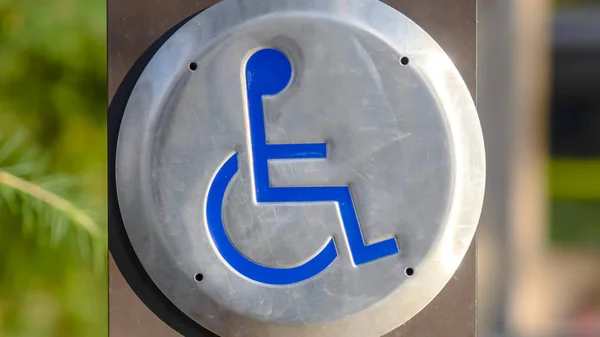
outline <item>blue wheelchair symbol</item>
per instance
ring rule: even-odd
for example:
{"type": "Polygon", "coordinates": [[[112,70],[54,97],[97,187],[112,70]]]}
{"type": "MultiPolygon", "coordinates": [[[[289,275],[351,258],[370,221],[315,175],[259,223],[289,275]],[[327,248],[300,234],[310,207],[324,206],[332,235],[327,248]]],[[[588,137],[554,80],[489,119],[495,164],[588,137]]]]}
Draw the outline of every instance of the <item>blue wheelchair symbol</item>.
{"type": "MultiPolygon", "coordinates": [[[[262,96],[275,96],[287,87],[292,77],[292,65],[285,54],[275,49],[261,49],[253,54],[246,63],[245,73],[250,132],[252,166],[255,188],[255,195],[257,203],[305,203],[336,202],[339,208],[347,241],[354,264],[359,265],[398,253],[399,249],[395,237],[368,245],[364,241],[350,191],[348,186],[275,187],[270,185],[268,166],[268,160],[295,159],[327,159],[326,143],[300,144],[267,144],[262,96]]],[[[324,248],[311,259],[302,265],[290,268],[273,268],[255,263],[238,251],[229,238],[222,221],[222,208],[226,190],[230,182],[238,170],[238,162],[237,153],[233,153],[219,169],[210,186],[207,198],[206,211],[208,230],[221,257],[236,271],[246,277],[257,282],[273,285],[289,285],[309,279],[324,271],[337,257],[338,253],[334,239],[330,238],[324,248]]]]}

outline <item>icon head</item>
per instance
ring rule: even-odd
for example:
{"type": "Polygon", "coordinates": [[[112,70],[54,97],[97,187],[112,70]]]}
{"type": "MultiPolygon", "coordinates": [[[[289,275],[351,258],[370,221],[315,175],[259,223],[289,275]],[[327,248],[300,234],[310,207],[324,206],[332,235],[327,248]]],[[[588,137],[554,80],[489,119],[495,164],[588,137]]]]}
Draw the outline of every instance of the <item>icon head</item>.
{"type": "Polygon", "coordinates": [[[276,49],[270,48],[265,48],[257,51],[251,55],[246,64],[245,74],[248,92],[255,92],[261,95],[276,95],[285,89],[288,85],[292,77],[292,66],[288,57],[282,52],[276,49]]]}

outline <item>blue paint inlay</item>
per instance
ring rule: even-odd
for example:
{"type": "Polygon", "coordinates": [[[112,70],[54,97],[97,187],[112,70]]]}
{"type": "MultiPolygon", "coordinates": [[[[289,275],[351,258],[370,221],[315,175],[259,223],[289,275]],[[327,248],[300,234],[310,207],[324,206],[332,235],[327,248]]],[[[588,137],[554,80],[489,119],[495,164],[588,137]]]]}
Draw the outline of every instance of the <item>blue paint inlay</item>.
{"type": "Polygon", "coordinates": [[[228,185],[238,170],[237,154],[233,154],[219,170],[210,187],[207,200],[207,220],[210,233],[217,249],[225,261],[235,270],[244,276],[255,281],[275,285],[286,285],[300,282],[317,274],[328,267],[336,258],[337,253],[334,241],[330,239],[326,246],[319,254],[303,265],[292,268],[274,268],[261,265],[250,260],[238,251],[229,239],[222,221],[222,208],[226,190],[228,185]]]}
{"type": "MultiPolygon", "coordinates": [[[[262,49],[253,54],[248,61],[245,69],[250,131],[252,166],[254,177],[256,201],[260,203],[329,202],[337,202],[341,216],[346,237],[354,263],[359,265],[399,253],[396,239],[392,238],[369,245],[365,244],[350,191],[348,186],[275,187],[270,185],[268,167],[269,160],[293,159],[327,159],[327,143],[295,144],[267,144],[266,136],[263,103],[263,96],[273,96],[284,90],[292,79],[292,65],[285,54],[275,49],[262,49]]],[[[207,205],[207,216],[209,231],[221,255],[228,264],[241,274],[253,280],[267,284],[280,285],[296,283],[312,278],[327,268],[337,258],[337,249],[334,241],[331,237],[323,250],[303,265],[292,268],[274,268],[260,265],[248,259],[233,246],[227,235],[222,222],[222,203],[227,186],[237,171],[237,155],[233,154],[219,170],[209,190],[207,205]]]]}

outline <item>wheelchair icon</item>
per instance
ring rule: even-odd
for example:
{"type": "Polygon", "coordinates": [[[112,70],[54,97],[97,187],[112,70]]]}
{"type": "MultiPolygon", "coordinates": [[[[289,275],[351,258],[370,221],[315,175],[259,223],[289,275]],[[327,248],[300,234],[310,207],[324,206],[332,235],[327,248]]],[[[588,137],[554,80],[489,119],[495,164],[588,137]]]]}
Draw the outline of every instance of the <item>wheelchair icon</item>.
{"type": "MultiPolygon", "coordinates": [[[[269,48],[256,51],[248,60],[245,67],[245,76],[250,134],[250,142],[255,198],[258,203],[311,203],[336,202],[340,212],[344,231],[354,264],[358,266],[398,253],[399,249],[395,237],[371,244],[366,244],[363,237],[349,187],[345,186],[320,186],[278,187],[270,185],[268,166],[268,160],[295,159],[327,159],[326,143],[298,144],[267,144],[262,96],[273,96],[283,91],[292,79],[292,65],[287,56],[279,50],[269,48]]],[[[273,285],[289,285],[307,280],[321,273],[333,263],[338,254],[334,238],[330,237],[328,242],[321,251],[304,264],[290,268],[275,268],[261,265],[249,259],[237,250],[227,235],[222,219],[222,207],[227,187],[238,171],[238,156],[235,152],[219,168],[209,188],[206,205],[206,216],[209,233],[218,252],[228,265],[242,275],[257,282],[273,285]]]]}

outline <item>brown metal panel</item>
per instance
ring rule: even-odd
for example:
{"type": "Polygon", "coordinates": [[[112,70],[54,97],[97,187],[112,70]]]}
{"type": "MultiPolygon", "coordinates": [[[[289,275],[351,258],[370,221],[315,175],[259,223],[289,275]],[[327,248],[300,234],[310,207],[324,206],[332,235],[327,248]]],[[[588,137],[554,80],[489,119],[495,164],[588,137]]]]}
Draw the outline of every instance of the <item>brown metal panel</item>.
{"type": "MultiPolygon", "coordinates": [[[[129,70],[151,44],[165,32],[187,17],[217,2],[209,0],[108,0],[108,78],[109,94],[112,99],[118,87],[129,70]]],[[[475,95],[476,79],[476,51],[477,7],[476,0],[386,0],[385,2],[402,12],[426,30],[441,46],[452,59],[461,73],[472,94],[475,95]]],[[[458,271],[443,291],[420,313],[405,325],[386,336],[390,337],[435,337],[439,336],[456,337],[476,337],[476,243],[474,242],[458,271]]],[[[110,336],[115,337],[156,336],[165,337],[180,335],[159,319],[140,301],[127,284],[111,257],[109,265],[110,336]]]]}

